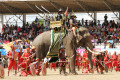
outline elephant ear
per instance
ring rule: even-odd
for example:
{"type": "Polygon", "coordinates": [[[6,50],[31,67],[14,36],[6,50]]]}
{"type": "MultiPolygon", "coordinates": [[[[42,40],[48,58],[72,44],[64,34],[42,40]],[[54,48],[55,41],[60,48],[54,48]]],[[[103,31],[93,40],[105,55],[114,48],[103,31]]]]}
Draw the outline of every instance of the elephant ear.
{"type": "Polygon", "coordinates": [[[83,38],[82,35],[78,34],[77,34],[76,41],[78,44],[82,39],[83,38]]]}
{"type": "Polygon", "coordinates": [[[77,35],[80,39],[81,40],[83,38],[84,34],[84,32],[80,31],[79,32],[78,30],[77,35]]]}

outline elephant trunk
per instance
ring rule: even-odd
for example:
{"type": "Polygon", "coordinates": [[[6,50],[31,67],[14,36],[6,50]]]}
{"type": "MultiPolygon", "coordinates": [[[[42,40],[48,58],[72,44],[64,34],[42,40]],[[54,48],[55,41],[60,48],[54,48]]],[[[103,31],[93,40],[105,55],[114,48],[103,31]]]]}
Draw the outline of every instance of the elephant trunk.
{"type": "Polygon", "coordinates": [[[93,47],[91,42],[88,43],[90,44],[87,44],[85,48],[88,50],[88,59],[90,63],[90,69],[93,69],[93,65],[92,58],[92,53],[95,53],[93,51],[93,47]]]}

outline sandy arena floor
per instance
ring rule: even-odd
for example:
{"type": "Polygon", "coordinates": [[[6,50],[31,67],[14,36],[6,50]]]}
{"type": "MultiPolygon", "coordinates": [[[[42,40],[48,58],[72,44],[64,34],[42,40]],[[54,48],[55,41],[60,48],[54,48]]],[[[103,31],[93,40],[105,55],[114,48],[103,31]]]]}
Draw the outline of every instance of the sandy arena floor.
{"type": "MultiPolygon", "coordinates": [[[[49,69],[47,69],[47,76],[35,76],[21,77],[17,76],[19,75],[19,72],[16,77],[14,74],[13,76],[13,71],[10,72],[10,76],[7,76],[7,69],[5,69],[5,76],[4,80],[120,80],[120,72],[115,72],[115,71],[103,74],[104,75],[98,74],[95,72],[94,74],[88,73],[89,74],[84,74],[80,71],[76,71],[78,72],[78,75],[69,75],[65,76],[63,75],[59,75],[59,69],[55,70],[57,71],[52,70],[52,71],[49,69]]],[[[68,73],[68,70],[67,71],[68,73]]]]}

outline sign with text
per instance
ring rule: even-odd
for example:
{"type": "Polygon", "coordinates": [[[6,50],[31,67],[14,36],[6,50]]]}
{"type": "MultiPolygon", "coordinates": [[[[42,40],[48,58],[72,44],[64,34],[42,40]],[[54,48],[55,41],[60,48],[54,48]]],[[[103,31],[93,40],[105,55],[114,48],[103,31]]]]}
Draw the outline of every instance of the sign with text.
{"type": "Polygon", "coordinates": [[[61,27],[62,25],[61,21],[50,21],[50,28],[61,27]]]}

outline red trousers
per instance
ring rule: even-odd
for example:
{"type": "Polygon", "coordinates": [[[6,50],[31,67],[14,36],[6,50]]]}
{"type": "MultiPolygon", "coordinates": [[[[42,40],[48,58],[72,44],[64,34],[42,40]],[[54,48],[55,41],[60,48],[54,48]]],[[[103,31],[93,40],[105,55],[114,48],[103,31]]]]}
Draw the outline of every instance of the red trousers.
{"type": "Polygon", "coordinates": [[[116,67],[114,66],[118,67],[118,65],[117,61],[113,61],[112,63],[112,67],[116,67]]]}
{"type": "Polygon", "coordinates": [[[27,72],[28,71],[22,70],[21,71],[21,75],[23,76],[27,76],[28,75],[27,72]]]}
{"type": "Polygon", "coordinates": [[[51,63],[51,69],[52,67],[56,68],[56,63],[51,63]]]}
{"type": "Polygon", "coordinates": [[[112,68],[112,60],[110,60],[109,67],[110,68],[112,68]]]}
{"type": "Polygon", "coordinates": [[[28,63],[25,62],[21,63],[21,67],[24,68],[28,67],[27,66],[27,64],[28,63]]]}
{"type": "Polygon", "coordinates": [[[110,63],[107,61],[105,61],[105,63],[108,69],[109,67],[110,69],[110,63]]]}
{"type": "Polygon", "coordinates": [[[16,61],[12,60],[9,59],[8,66],[8,70],[9,70],[13,67],[14,70],[17,70],[17,66],[16,61]]]}
{"type": "Polygon", "coordinates": [[[18,65],[20,65],[22,62],[23,61],[18,61],[18,65]]]}
{"type": "Polygon", "coordinates": [[[24,76],[31,75],[31,73],[32,72],[28,71],[21,69],[21,75],[24,76]]]}
{"type": "Polygon", "coordinates": [[[88,64],[90,63],[87,62],[83,62],[85,63],[82,63],[83,68],[85,68],[89,69],[89,65],[88,64]]]}

